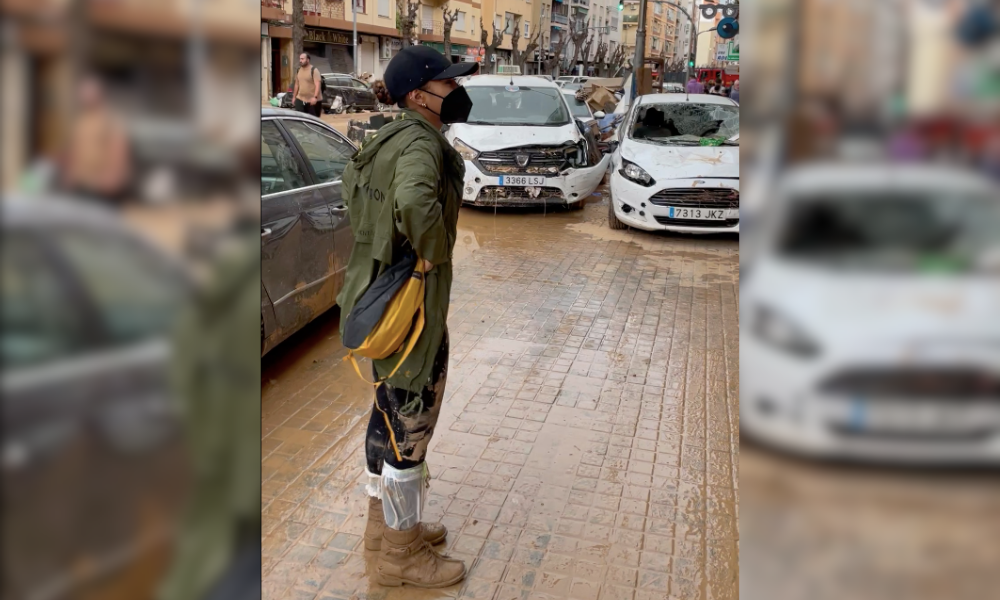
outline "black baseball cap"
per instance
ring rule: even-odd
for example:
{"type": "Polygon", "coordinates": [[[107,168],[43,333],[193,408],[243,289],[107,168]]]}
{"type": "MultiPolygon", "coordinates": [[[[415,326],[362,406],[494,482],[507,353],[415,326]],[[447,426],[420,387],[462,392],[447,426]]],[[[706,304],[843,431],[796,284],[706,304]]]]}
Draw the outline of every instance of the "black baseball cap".
{"type": "Polygon", "coordinates": [[[392,58],[384,73],[384,83],[393,100],[400,101],[410,92],[423,86],[428,82],[434,80],[447,80],[474,74],[478,69],[478,63],[474,62],[453,63],[441,53],[428,46],[417,45],[405,47],[392,58]]]}

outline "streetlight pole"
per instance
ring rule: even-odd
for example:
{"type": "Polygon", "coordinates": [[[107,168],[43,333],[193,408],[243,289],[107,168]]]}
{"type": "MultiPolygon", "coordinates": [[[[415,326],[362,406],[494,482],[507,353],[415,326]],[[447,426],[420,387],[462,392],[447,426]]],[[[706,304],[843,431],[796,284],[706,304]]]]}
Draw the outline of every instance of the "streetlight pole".
{"type": "Polygon", "coordinates": [[[359,52],[357,30],[357,0],[352,0],[353,29],[354,61],[354,75],[360,77],[358,65],[359,65],[359,57],[358,59],[359,52]]]}
{"type": "Polygon", "coordinates": [[[639,11],[635,43],[635,50],[633,60],[633,97],[637,93],[636,89],[637,85],[638,71],[644,66],[645,52],[645,25],[647,10],[647,0],[639,0],[639,11]]]}

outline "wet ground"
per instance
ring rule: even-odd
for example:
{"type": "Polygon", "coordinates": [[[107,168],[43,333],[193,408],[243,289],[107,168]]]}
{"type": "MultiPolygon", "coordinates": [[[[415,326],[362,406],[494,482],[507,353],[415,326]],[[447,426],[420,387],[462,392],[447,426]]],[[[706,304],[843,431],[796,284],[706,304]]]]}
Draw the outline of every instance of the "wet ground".
{"type": "Polygon", "coordinates": [[[452,347],[446,399],[427,461],[433,477],[425,519],[443,521],[449,528],[446,552],[465,560],[471,574],[463,584],[437,591],[380,587],[369,580],[375,557],[362,548],[367,502],[363,490],[363,440],[373,393],[342,360],[336,308],[264,357],[262,375],[263,594],[265,599],[423,599],[427,598],[632,600],[738,598],[737,465],[738,334],[737,305],[738,240],[734,236],[712,238],[611,231],[606,224],[607,204],[598,197],[580,211],[499,213],[462,208],[449,325],[452,347]]]}
{"type": "Polygon", "coordinates": [[[1000,482],[995,471],[940,469],[934,471],[829,463],[794,459],[755,445],[742,445],[740,463],[741,593],[743,600],[841,599],[874,600],[901,598],[915,600],[1000,598],[1000,482]]]}

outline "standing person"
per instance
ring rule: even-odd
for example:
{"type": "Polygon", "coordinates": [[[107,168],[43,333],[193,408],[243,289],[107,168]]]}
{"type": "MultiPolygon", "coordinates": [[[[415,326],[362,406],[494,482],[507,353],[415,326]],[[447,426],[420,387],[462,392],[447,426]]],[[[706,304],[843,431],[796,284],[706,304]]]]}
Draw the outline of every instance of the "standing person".
{"type": "Polygon", "coordinates": [[[705,89],[703,84],[697,79],[697,75],[694,73],[692,73],[686,86],[686,90],[688,94],[701,94],[705,93],[705,89]]]}
{"type": "MultiPolygon", "coordinates": [[[[210,279],[194,295],[178,323],[174,343],[172,374],[173,391],[177,395],[194,476],[192,493],[180,525],[176,553],[156,600],[249,600],[260,597],[261,553],[260,450],[260,365],[258,333],[245,325],[256,317],[260,302],[259,197],[251,194],[244,196],[236,218],[226,235],[213,262],[210,279]]],[[[251,174],[260,168],[256,153],[244,154],[244,165],[251,174]]]]}
{"type": "Polygon", "coordinates": [[[473,105],[466,91],[454,79],[475,73],[478,63],[453,63],[429,46],[405,46],[386,67],[384,82],[376,80],[371,87],[383,104],[399,103],[403,117],[386,125],[367,141],[345,169],[342,188],[356,236],[343,288],[336,301],[341,307],[341,336],[349,314],[379,272],[401,260],[408,252],[415,252],[425,271],[424,311],[427,322],[412,351],[402,360],[403,352],[373,362],[374,376],[378,382],[366,440],[369,506],[365,548],[380,551],[376,569],[377,583],[388,586],[409,584],[430,589],[450,586],[465,578],[465,563],[439,555],[432,547],[448,534],[442,525],[420,523],[428,482],[426,454],[442,406],[448,366],[449,340],[446,324],[452,280],[451,257],[457,234],[457,223],[465,172],[464,161],[439,131],[444,124],[466,122],[473,105]]]}
{"type": "Polygon", "coordinates": [[[724,95],[724,88],[722,84],[721,80],[717,79],[709,89],[708,94],[721,96],[724,95]]]}
{"type": "Polygon", "coordinates": [[[740,100],[739,97],[739,80],[737,79],[734,83],[729,95],[730,98],[738,104],[740,100]]]}
{"type": "Polygon", "coordinates": [[[313,66],[307,53],[303,52],[299,57],[300,66],[295,76],[294,103],[295,110],[319,117],[321,113],[321,84],[319,71],[313,66]]]}
{"type": "Polygon", "coordinates": [[[61,187],[71,193],[116,205],[125,199],[131,177],[130,144],[125,126],[116,115],[107,101],[103,85],[94,75],[86,75],[81,80],[77,94],[78,110],[71,128],[68,147],[62,162],[61,177],[61,187]]]}

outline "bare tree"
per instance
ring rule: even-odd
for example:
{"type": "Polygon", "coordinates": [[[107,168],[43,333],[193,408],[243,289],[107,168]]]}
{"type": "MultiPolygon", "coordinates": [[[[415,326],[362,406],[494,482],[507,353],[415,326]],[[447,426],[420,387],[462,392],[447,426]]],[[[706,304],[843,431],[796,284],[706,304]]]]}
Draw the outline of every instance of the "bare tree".
{"type": "Polygon", "coordinates": [[[594,64],[599,77],[606,77],[608,65],[607,62],[607,53],[609,49],[609,43],[599,40],[598,46],[595,53],[594,64]]]}
{"type": "Polygon", "coordinates": [[[581,52],[583,43],[586,38],[589,25],[589,18],[584,21],[582,27],[580,25],[580,19],[578,18],[571,21],[570,37],[573,44],[573,55],[570,64],[570,73],[574,72],[576,64],[581,52]]]}
{"type": "Polygon", "coordinates": [[[420,4],[411,0],[396,0],[397,10],[397,28],[400,32],[402,39],[402,44],[404,47],[414,45],[416,40],[416,30],[417,16],[420,4]]]}
{"type": "Polygon", "coordinates": [[[631,64],[628,59],[628,48],[624,45],[619,43],[608,62],[608,69],[611,77],[621,76],[623,71],[631,71],[631,64]]]}
{"type": "MultiPolygon", "coordinates": [[[[582,57],[583,65],[582,74],[586,76],[589,72],[589,69],[592,63],[591,54],[591,49],[594,43],[594,38],[592,34],[588,39],[582,51],[582,57]]],[[[600,38],[597,44],[601,43],[600,38]]]]}
{"type": "Polygon", "coordinates": [[[293,73],[297,67],[298,56],[303,52],[303,48],[305,33],[304,8],[304,0],[293,0],[292,5],[292,28],[293,50],[294,54],[293,73]]]}
{"type": "Polygon", "coordinates": [[[480,20],[481,38],[481,47],[485,48],[484,60],[487,70],[492,71],[493,58],[495,50],[502,44],[504,35],[504,30],[496,28],[494,23],[493,30],[493,38],[492,42],[488,42],[488,34],[481,18],[480,20]]]}
{"type": "Polygon", "coordinates": [[[448,2],[445,2],[443,9],[443,40],[444,54],[450,61],[452,57],[451,46],[451,32],[454,24],[457,19],[458,10],[457,9],[449,11],[448,2]]]}
{"type": "Polygon", "coordinates": [[[552,56],[548,58],[543,62],[545,72],[556,77],[558,74],[557,69],[563,57],[563,53],[568,39],[569,39],[565,32],[560,35],[560,39],[556,42],[556,46],[552,50],[552,56]]]}
{"type": "Polygon", "coordinates": [[[523,74],[527,61],[539,46],[539,38],[541,34],[541,28],[537,28],[535,32],[529,39],[524,51],[519,51],[518,46],[521,38],[520,34],[521,18],[517,17],[515,27],[511,37],[512,51],[512,63],[519,66],[523,74]]]}

